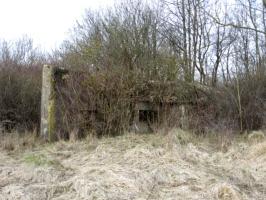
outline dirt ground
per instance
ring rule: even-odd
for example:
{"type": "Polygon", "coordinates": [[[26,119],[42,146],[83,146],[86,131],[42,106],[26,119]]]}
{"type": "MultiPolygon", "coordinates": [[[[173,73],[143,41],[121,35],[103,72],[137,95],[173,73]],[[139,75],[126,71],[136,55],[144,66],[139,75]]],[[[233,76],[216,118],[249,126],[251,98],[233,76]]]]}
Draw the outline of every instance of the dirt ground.
{"type": "Polygon", "coordinates": [[[52,144],[34,145],[30,148],[19,150],[5,146],[0,152],[0,200],[15,200],[19,199],[32,200],[52,199],[56,200],[79,199],[110,199],[114,200],[131,199],[147,200],[158,199],[212,199],[233,200],[248,199],[261,200],[266,199],[266,141],[262,136],[236,138],[230,137],[223,137],[218,135],[211,137],[197,137],[179,130],[173,130],[166,134],[158,134],[138,135],[129,133],[119,137],[98,139],[90,137],[83,141],[69,142],[59,142],[52,144]]]}

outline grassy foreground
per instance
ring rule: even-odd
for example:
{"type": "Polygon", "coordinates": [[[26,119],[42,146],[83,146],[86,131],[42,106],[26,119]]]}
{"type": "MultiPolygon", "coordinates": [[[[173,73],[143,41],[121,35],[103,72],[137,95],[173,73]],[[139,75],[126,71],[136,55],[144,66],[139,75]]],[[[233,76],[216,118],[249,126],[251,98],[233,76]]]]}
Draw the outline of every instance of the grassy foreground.
{"type": "Polygon", "coordinates": [[[119,137],[98,139],[93,137],[89,137],[82,141],[72,141],[66,142],[62,141],[52,144],[43,144],[32,136],[20,137],[14,134],[10,136],[1,136],[0,149],[0,199],[80,199],[138,199],[142,200],[155,199],[214,199],[229,200],[252,199],[265,199],[266,193],[266,142],[263,132],[255,132],[248,136],[234,136],[223,134],[211,134],[200,137],[177,129],[164,133],[138,135],[129,133],[119,137]]]}

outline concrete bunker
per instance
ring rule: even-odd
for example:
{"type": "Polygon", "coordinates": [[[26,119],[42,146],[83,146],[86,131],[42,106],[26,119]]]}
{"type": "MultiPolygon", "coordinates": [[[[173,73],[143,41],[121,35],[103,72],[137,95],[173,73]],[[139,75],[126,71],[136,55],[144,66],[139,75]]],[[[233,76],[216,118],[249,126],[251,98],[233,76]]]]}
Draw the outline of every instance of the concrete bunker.
{"type": "MultiPolygon", "coordinates": [[[[93,97],[93,95],[87,95],[82,100],[84,104],[84,110],[75,110],[75,117],[76,122],[73,126],[69,128],[67,123],[65,123],[65,115],[63,107],[62,109],[63,104],[71,104],[68,102],[62,102],[63,95],[60,92],[61,88],[66,89],[64,86],[67,80],[67,76],[71,75],[70,71],[46,65],[43,67],[42,82],[41,116],[40,133],[41,137],[50,142],[60,139],[60,135],[70,135],[69,130],[71,129],[80,128],[75,126],[79,126],[79,119],[86,118],[86,127],[90,129],[95,129],[103,125],[102,116],[105,113],[98,113],[97,103],[93,97]]],[[[154,132],[160,125],[173,126],[178,126],[183,128],[187,128],[187,113],[186,104],[172,97],[160,99],[151,99],[149,93],[147,93],[146,97],[131,97],[131,107],[128,111],[131,113],[132,119],[127,126],[129,130],[132,126],[135,132],[154,132]]],[[[74,100],[70,103],[74,104],[81,103],[74,100]]],[[[77,80],[82,79],[82,76],[78,76],[77,80]]],[[[171,89],[172,85],[166,86],[171,89]]],[[[84,72],[73,72],[79,74],[84,72]]]]}
{"type": "Polygon", "coordinates": [[[153,132],[158,128],[161,126],[165,125],[170,126],[178,126],[183,128],[186,129],[188,125],[187,126],[186,119],[187,121],[186,114],[186,109],[184,105],[180,104],[176,101],[169,101],[171,102],[161,100],[161,101],[144,100],[140,100],[135,103],[134,114],[134,118],[133,127],[136,132],[153,132]]]}

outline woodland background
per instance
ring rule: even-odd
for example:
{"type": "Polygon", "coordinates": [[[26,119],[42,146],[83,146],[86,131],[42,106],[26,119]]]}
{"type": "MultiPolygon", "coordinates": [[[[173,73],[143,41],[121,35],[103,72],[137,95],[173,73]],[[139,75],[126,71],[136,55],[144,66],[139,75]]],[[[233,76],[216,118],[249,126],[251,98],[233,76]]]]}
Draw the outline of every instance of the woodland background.
{"type": "MultiPolygon", "coordinates": [[[[235,0],[235,4],[227,4],[223,1],[203,0],[165,0],[143,3],[142,1],[124,0],[107,10],[101,11],[95,11],[87,10],[82,21],[78,22],[73,28],[69,39],[63,42],[59,48],[50,53],[45,53],[34,47],[33,42],[29,37],[23,37],[16,41],[0,41],[0,123],[10,123],[12,129],[22,130],[29,130],[38,129],[40,116],[41,82],[41,69],[44,64],[48,64],[78,71],[86,72],[87,76],[68,80],[69,86],[68,112],[85,109],[86,102],[92,98],[98,102],[99,112],[104,113],[104,127],[102,134],[125,131],[130,117],[125,108],[130,107],[130,97],[138,95],[152,96],[157,101],[168,95],[193,103],[190,112],[190,128],[196,132],[203,133],[212,130],[223,130],[240,132],[265,128],[266,68],[266,8],[261,0],[235,0]],[[183,87],[152,88],[148,86],[150,82],[173,83],[183,87]],[[204,102],[196,94],[198,90],[204,91],[204,102]]],[[[86,119],[72,116],[71,120],[77,126],[81,126],[86,119]]]]}

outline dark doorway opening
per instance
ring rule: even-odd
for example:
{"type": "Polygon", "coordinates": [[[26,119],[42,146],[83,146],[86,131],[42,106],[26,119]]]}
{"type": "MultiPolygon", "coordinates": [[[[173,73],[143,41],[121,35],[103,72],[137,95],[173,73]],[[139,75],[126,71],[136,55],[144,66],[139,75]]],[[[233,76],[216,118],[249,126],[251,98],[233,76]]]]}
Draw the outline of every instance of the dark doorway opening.
{"type": "Polygon", "coordinates": [[[146,122],[153,123],[157,122],[158,118],[158,113],[157,111],[149,110],[139,110],[139,121],[142,122],[146,122]]]}

